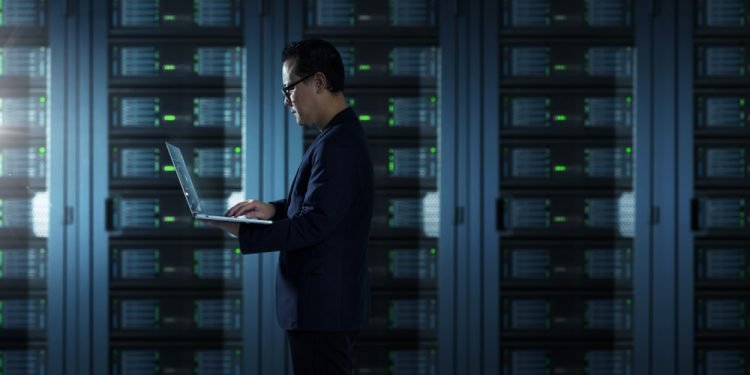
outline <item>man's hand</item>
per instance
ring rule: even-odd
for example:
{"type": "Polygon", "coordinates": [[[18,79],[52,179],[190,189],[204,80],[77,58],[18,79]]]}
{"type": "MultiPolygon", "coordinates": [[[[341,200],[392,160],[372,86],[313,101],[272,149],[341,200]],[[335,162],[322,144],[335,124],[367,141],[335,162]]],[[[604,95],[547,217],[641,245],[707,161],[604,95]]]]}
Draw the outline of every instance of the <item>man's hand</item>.
{"type": "Polygon", "coordinates": [[[240,223],[234,222],[227,222],[211,220],[205,220],[210,225],[220,228],[224,230],[236,238],[239,234],[240,223]]]}
{"type": "MultiPolygon", "coordinates": [[[[275,212],[274,206],[258,200],[251,199],[237,204],[225,212],[225,216],[232,217],[238,217],[243,215],[248,218],[269,219],[274,216],[275,212]]],[[[221,228],[235,237],[239,236],[240,223],[232,222],[226,222],[210,220],[211,221],[206,221],[211,225],[221,228]]]]}
{"type": "Polygon", "coordinates": [[[251,200],[244,201],[237,204],[228,210],[225,214],[225,216],[236,217],[244,215],[248,218],[269,219],[273,217],[275,213],[275,207],[271,205],[258,200],[250,199],[251,200]]]}

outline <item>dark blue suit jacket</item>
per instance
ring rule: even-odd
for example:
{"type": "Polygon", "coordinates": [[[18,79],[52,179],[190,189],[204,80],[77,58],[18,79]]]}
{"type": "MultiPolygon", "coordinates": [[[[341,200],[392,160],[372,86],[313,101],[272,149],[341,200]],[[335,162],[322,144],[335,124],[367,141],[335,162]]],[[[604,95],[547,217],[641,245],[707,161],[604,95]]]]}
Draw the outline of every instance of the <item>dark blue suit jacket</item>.
{"type": "Polygon", "coordinates": [[[364,133],[356,114],[350,107],[336,115],[306,151],[286,199],[271,202],[277,211],[272,225],[241,224],[238,241],[244,254],[280,250],[277,278],[277,317],[281,327],[288,330],[325,331],[355,331],[361,329],[369,318],[370,304],[370,291],[367,263],[367,245],[373,209],[373,168],[364,133]]]}

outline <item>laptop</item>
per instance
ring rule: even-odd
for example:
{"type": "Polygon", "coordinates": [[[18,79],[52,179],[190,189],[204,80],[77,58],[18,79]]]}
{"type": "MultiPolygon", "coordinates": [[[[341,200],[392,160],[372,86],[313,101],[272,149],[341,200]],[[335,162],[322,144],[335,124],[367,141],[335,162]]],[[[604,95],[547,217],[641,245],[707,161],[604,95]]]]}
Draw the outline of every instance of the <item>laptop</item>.
{"type": "Polygon", "coordinates": [[[209,215],[202,213],[201,203],[188,169],[185,163],[181,152],[179,148],[169,143],[165,143],[169,154],[172,161],[182,190],[190,210],[194,218],[202,220],[246,223],[257,224],[272,224],[272,220],[265,220],[241,217],[230,217],[218,215],[209,215]]]}

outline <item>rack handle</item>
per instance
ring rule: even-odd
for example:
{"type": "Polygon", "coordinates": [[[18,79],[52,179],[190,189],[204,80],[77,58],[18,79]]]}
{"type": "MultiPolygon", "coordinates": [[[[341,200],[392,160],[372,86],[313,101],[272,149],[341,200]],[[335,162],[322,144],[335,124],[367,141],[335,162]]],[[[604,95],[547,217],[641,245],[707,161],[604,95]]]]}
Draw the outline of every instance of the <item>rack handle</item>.
{"type": "Polygon", "coordinates": [[[105,227],[106,231],[114,231],[114,219],[113,215],[114,211],[114,202],[112,198],[106,198],[105,203],[105,227]]]}
{"type": "Polygon", "coordinates": [[[501,231],[505,230],[504,216],[504,201],[502,198],[498,198],[496,202],[496,221],[497,231],[501,231]]]}
{"type": "Polygon", "coordinates": [[[690,205],[690,213],[691,229],[694,231],[700,231],[700,223],[699,216],[700,204],[698,198],[692,198],[690,205]]]}

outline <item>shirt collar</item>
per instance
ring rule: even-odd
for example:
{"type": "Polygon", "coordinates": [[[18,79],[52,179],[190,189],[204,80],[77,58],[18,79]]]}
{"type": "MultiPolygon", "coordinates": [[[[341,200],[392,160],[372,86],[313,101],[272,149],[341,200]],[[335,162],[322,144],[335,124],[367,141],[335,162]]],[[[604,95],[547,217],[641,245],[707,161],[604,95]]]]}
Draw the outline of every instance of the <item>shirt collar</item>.
{"type": "Polygon", "coordinates": [[[350,122],[356,119],[356,115],[354,111],[351,107],[347,107],[341,111],[334,116],[329,122],[326,126],[323,131],[324,132],[335,126],[339,124],[350,122]]]}

